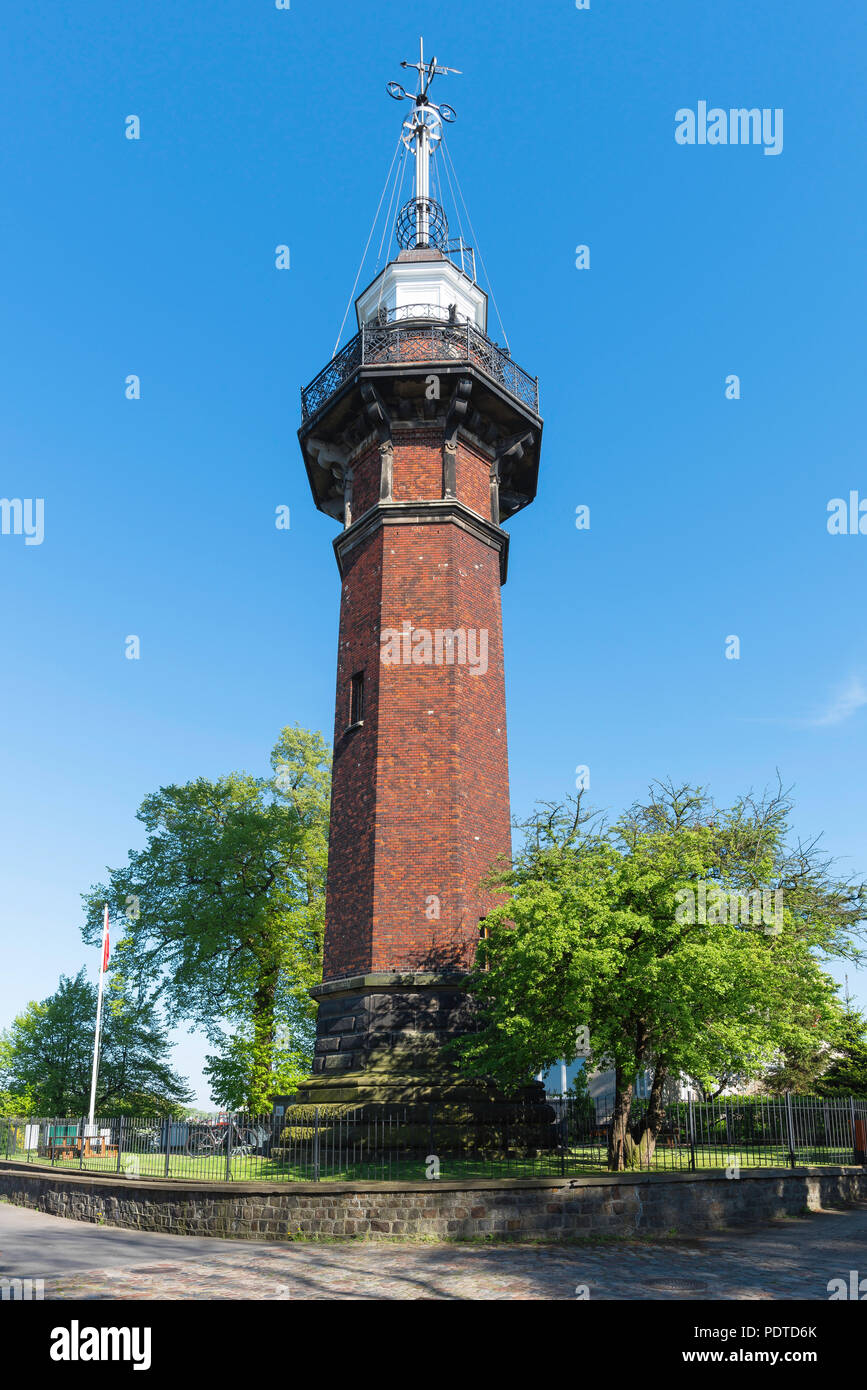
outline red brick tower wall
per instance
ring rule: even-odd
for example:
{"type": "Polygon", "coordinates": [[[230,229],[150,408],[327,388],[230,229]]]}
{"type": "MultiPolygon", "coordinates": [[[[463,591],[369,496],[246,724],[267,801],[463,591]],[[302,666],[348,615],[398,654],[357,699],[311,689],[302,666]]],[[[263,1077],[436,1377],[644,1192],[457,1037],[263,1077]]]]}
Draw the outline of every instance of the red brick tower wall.
{"type": "Polygon", "coordinates": [[[364,546],[357,547],[349,559],[342,585],[339,639],[326,912],[324,979],[330,979],[368,969],[372,946],[375,877],[377,769],[377,738],[379,691],[378,637],[381,605],[383,529],[378,530],[364,546]],[[365,672],[364,727],[347,732],[350,719],[350,683],[354,672],[365,672]]]}
{"type": "MultiPolygon", "coordinates": [[[[445,518],[434,522],[381,525],[349,552],[343,570],[334,745],[334,772],[327,908],[325,981],[377,971],[455,970],[471,963],[481,919],[492,901],[478,886],[497,858],[510,850],[508,779],[499,554],[496,547],[445,518]],[[402,630],[407,621],[417,631],[473,629],[478,643],[463,662],[382,664],[381,633],[402,630]],[[352,676],[364,672],[364,717],[362,726],[348,729],[352,676]],[[480,643],[483,630],[487,635],[486,670],[480,643]]],[[[419,427],[394,431],[393,498],[398,503],[442,498],[443,464],[442,429],[419,427]]],[[[490,516],[490,460],[458,439],[456,469],[456,498],[480,517],[490,516]]],[[[356,463],[353,522],[377,502],[378,450],[356,463]]]]}

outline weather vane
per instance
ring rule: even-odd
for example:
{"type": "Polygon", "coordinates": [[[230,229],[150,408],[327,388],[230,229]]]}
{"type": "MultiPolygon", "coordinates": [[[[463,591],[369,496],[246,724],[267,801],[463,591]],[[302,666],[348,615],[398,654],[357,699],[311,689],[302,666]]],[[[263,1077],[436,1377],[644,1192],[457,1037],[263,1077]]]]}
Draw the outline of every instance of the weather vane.
{"type": "Polygon", "coordinates": [[[460,74],[459,70],[439,65],[435,56],[425,64],[423,38],[420,38],[419,62],[402,61],[401,66],[406,69],[415,68],[419,74],[416,94],[409,93],[397,82],[387,83],[387,92],[396,100],[411,100],[416,107],[404,123],[402,138],[405,146],[415,157],[416,242],[419,247],[428,245],[430,212],[429,173],[430,155],[442,139],[442,122],[451,123],[457,118],[453,108],[446,104],[437,105],[429,100],[429,92],[435,75],[460,74]]]}

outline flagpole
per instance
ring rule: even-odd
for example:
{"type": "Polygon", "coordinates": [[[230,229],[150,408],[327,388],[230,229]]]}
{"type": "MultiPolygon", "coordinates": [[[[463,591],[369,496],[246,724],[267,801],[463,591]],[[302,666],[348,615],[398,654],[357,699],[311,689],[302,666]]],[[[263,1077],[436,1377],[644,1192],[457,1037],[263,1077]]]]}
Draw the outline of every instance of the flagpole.
{"type": "Polygon", "coordinates": [[[92,1136],[94,1129],[94,1117],[102,1010],[105,968],[107,963],[108,954],[109,910],[107,902],[104,906],[104,920],[101,964],[99,977],[98,996],[91,1085],[88,1130],[88,1136],[92,1136]]]}

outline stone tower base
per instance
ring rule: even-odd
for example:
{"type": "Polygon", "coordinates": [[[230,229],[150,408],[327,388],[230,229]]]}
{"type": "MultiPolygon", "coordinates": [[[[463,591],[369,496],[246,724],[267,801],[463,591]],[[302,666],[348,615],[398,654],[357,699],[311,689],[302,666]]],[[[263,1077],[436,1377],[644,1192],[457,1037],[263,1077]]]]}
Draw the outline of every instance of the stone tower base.
{"type": "Polygon", "coordinates": [[[275,1153],[310,1137],[311,1126],[324,1127],[341,1141],[393,1143],[408,1155],[430,1150],[432,1132],[438,1146],[463,1153],[519,1152],[528,1154],[549,1151],[560,1142],[554,1112],[546,1102],[542,1083],[534,1082],[508,1095],[493,1082],[467,1077],[443,1051],[445,1043],[475,1028],[473,1003],[461,988],[461,976],[414,972],[409,974],[379,973],[324,983],[310,992],[320,1000],[313,1076],[289,1099],[275,1153]],[[370,1140],[380,1121],[389,1128],[370,1140]]]}

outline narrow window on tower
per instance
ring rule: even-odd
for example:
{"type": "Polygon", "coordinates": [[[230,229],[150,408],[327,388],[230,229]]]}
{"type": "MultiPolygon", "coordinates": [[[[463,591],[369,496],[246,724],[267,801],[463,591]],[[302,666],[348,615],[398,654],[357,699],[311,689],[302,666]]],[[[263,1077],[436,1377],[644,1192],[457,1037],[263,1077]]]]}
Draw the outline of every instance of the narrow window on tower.
{"type": "MultiPolygon", "coordinates": [[[[480,919],[478,931],[480,943],[489,941],[490,931],[484,919],[480,919]]],[[[490,960],[486,957],[483,964],[483,970],[490,970],[490,960]]]]}
{"type": "Polygon", "coordinates": [[[352,676],[350,694],[350,717],[349,721],[350,727],[362,722],[364,717],[364,672],[359,672],[352,676]]]}

